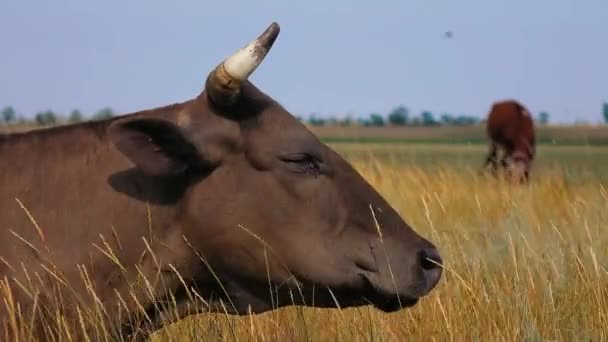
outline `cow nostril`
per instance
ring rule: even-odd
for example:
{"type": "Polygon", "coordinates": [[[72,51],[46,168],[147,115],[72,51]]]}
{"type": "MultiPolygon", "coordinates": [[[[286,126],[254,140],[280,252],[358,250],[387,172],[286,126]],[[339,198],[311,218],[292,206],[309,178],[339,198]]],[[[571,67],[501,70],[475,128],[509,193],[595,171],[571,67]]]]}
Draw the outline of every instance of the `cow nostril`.
{"type": "Polygon", "coordinates": [[[425,248],[420,253],[420,261],[421,267],[425,270],[432,270],[436,268],[442,267],[442,259],[438,252],[435,248],[425,248]]]}

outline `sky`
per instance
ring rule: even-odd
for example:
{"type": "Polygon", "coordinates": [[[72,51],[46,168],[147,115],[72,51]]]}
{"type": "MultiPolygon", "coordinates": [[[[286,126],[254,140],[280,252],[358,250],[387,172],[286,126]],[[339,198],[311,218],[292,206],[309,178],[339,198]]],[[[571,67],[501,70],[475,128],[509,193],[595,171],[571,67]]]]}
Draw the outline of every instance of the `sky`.
{"type": "Polygon", "coordinates": [[[553,123],[600,122],[603,101],[608,101],[608,0],[517,0],[501,1],[459,0],[389,1],[301,0],[213,1],[108,0],[93,2],[78,0],[1,0],[0,5],[0,106],[11,105],[28,116],[45,109],[66,113],[75,108],[89,114],[108,105],[121,114],[188,100],[202,91],[207,74],[224,58],[257,36],[274,20],[280,24],[281,32],[271,52],[250,80],[296,115],[366,115],[372,112],[387,113],[397,105],[405,105],[415,114],[425,109],[437,114],[445,113],[486,116],[492,101],[510,98],[520,100],[534,113],[547,110],[553,123]],[[452,38],[446,38],[445,31],[453,32],[452,38]]]}

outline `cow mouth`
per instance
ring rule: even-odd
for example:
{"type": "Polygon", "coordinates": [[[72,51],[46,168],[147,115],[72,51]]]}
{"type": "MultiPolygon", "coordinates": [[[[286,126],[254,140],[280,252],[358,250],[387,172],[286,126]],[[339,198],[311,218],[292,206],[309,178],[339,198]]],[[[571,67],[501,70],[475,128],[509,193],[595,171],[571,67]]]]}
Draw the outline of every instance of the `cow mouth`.
{"type": "Polygon", "coordinates": [[[299,280],[297,290],[285,284],[272,287],[272,291],[269,290],[268,283],[238,279],[231,277],[224,280],[222,289],[217,288],[207,289],[216,294],[211,296],[226,303],[223,305],[219,305],[210,311],[226,311],[231,314],[241,314],[260,313],[270,310],[277,309],[284,306],[299,305],[323,308],[345,308],[371,305],[384,312],[390,313],[414,306],[419,302],[419,297],[385,289],[374,284],[373,275],[367,272],[362,272],[358,274],[359,280],[349,286],[329,288],[299,280]]]}
{"type": "Polygon", "coordinates": [[[361,275],[362,280],[358,288],[335,288],[322,290],[322,287],[305,285],[297,291],[292,291],[286,287],[274,290],[274,300],[268,299],[268,285],[253,286],[249,284],[245,286],[233,283],[227,286],[230,298],[220,295],[221,299],[230,305],[221,309],[233,314],[240,314],[259,313],[285,306],[294,305],[301,305],[322,308],[344,308],[371,305],[384,312],[390,313],[414,306],[418,303],[419,298],[406,295],[399,295],[385,291],[379,288],[365,275],[361,275]],[[231,305],[235,305],[234,309],[231,305]]]}
{"type": "Polygon", "coordinates": [[[411,307],[417,304],[420,298],[404,295],[399,295],[392,293],[388,293],[374,285],[368,276],[362,275],[364,283],[364,288],[362,296],[367,303],[371,304],[380,310],[388,313],[398,311],[405,308],[411,307]]]}

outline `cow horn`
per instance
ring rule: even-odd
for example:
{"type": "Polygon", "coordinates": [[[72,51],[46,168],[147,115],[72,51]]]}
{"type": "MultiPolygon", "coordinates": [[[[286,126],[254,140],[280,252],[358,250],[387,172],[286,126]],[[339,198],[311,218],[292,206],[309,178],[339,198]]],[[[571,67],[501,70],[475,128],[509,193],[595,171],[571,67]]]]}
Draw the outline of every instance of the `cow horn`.
{"type": "Polygon", "coordinates": [[[227,58],[212,71],[207,78],[205,88],[208,98],[215,104],[221,106],[229,106],[235,103],[239,95],[241,86],[256,69],[261,63],[271,48],[279,33],[280,29],[279,25],[274,21],[260,36],[227,58]]]}

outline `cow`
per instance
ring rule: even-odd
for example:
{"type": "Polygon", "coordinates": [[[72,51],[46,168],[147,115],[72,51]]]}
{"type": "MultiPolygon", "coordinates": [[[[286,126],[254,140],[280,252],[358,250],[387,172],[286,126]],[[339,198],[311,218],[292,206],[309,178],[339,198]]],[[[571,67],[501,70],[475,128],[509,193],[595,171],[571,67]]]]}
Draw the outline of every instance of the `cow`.
{"type": "Polygon", "coordinates": [[[0,308],[0,321],[7,337],[16,329],[10,307],[25,315],[35,334],[49,334],[49,323],[76,324],[75,332],[89,333],[93,327],[81,328],[81,322],[103,318],[104,326],[117,336],[142,339],[165,325],[193,314],[219,312],[233,315],[256,314],[291,305],[329,308],[371,305],[387,313],[412,306],[434,289],[442,276],[443,261],[435,245],[414,231],[380,194],[347,161],[319,139],[282,106],[247,80],[264,59],[279,35],[279,25],[274,21],[262,34],[217,65],[206,77],[204,90],[192,100],[105,119],[1,136],[0,141],[0,276],[5,305],[0,308]]]}
{"type": "Polygon", "coordinates": [[[516,181],[525,182],[529,182],[529,175],[532,162],[535,156],[535,131],[533,119],[529,111],[520,102],[513,100],[504,100],[493,103],[489,112],[486,125],[486,132],[490,142],[490,149],[484,164],[486,168],[490,165],[492,171],[495,175],[497,170],[500,166],[507,171],[507,176],[516,181]],[[498,159],[498,154],[500,148],[503,152],[502,158],[498,159]]]}

